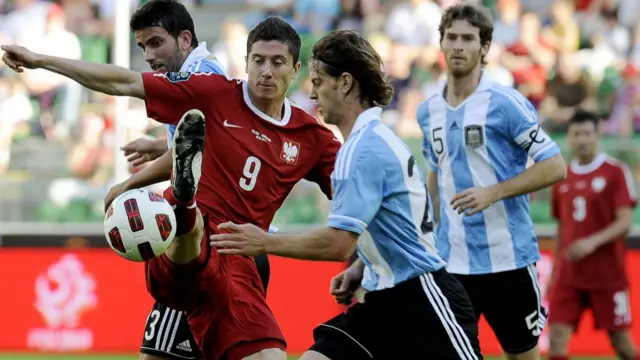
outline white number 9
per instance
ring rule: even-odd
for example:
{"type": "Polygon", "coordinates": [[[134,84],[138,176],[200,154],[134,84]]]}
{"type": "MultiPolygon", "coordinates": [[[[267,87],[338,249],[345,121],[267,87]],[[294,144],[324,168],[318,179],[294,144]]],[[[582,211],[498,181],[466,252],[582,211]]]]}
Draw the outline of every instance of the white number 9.
{"type": "Polygon", "coordinates": [[[260,170],[261,166],[261,160],[253,156],[247,158],[243,171],[243,177],[240,178],[239,183],[240,187],[245,190],[249,191],[253,190],[256,184],[258,174],[260,170]]]}

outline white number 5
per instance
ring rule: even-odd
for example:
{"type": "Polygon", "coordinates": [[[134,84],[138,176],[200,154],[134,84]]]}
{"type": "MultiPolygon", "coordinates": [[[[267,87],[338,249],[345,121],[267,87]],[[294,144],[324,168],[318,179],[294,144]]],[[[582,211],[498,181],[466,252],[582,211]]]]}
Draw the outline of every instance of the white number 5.
{"type": "Polygon", "coordinates": [[[250,191],[254,189],[261,166],[261,160],[253,156],[247,158],[243,171],[243,177],[240,178],[239,183],[240,187],[246,191],[250,191]]]}

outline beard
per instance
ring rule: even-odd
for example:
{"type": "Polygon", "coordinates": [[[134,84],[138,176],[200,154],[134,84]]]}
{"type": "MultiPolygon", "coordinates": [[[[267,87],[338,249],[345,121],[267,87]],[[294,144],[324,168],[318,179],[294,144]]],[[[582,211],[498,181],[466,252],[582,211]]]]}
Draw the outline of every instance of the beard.
{"type": "Polygon", "coordinates": [[[460,65],[456,66],[451,66],[447,61],[447,66],[450,74],[456,78],[460,78],[468,76],[477,66],[481,65],[481,61],[482,57],[479,51],[478,53],[471,56],[467,61],[460,65]]]}

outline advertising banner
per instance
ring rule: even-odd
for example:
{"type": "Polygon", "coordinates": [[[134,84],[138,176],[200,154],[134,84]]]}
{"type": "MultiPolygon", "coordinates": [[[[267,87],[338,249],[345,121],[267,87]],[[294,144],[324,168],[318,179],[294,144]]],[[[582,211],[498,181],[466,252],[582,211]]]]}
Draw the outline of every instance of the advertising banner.
{"type": "MultiPolygon", "coordinates": [[[[143,336],[145,322],[154,301],[146,291],[143,264],[126,261],[113,253],[110,249],[16,248],[0,248],[0,351],[121,352],[137,352],[143,336]]],[[[272,257],[271,262],[271,279],[268,291],[268,300],[288,340],[290,351],[303,352],[312,341],[312,328],[338,313],[340,308],[328,293],[330,278],[343,269],[344,264],[308,262],[272,257]]]]}
{"type": "MultiPolygon", "coordinates": [[[[110,249],[18,248],[0,248],[0,351],[121,352],[137,352],[144,332],[144,325],[153,301],[146,291],[142,264],[129,262],[117,256],[110,249]]],[[[342,308],[335,303],[328,292],[330,278],[343,269],[344,264],[308,262],[271,257],[271,280],[268,292],[268,300],[289,342],[289,351],[293,354],[302,352],[312,343],[312,330],[318,324],[336,315],[342,308]]],[[[594,332],[591,316],[587,313],[571,345],[573,355],[612,355],[605,332],[594,332]]],[[[627,258],[631,280],[631,310],[640,309],[640,295],[635,290],[640,287],[640,251],[630,251],[627,258]]],[[[500,347],[486,323],[482,320],[480,329],[483,352],[488,355],[501,353],[500,347]]],[[[551,272],[551,254],[546,251],[543,259],[538,265],[544,291],[551,272]]],[[[543,350],[548,349],[548,326],[540,342],[543,350]]],[[[633,338],[640,341],[640,329],[634,326],[633,338]]]]}

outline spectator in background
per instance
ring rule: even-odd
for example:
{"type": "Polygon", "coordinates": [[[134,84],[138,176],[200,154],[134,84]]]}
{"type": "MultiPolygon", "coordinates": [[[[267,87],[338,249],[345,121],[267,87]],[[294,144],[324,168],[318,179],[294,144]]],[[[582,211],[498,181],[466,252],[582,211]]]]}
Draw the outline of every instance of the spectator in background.
{"type": "Polygon", "coordinates": [[[385,32],[394,42],[406,47],[430,47],[437,48],[439,45],[439,38],[438,27],[442,13],[441,8],[435,3],[430,0],[411,0],[401,2],[392,9],[385,26],[385,32]]]}
{"type": "Polygon", "coordinates": [[[330,30],[334,19],[339,13],[341,8],[340,0],[296,0],[293,7],[294,13],[294,19],[297,30],[301,33],[305,33],[317,36],[321,36],[326,32],[330,30]]]}
{"type": "Polygon", "coordinates": [[[609,119],[603,125],[603,133],[610,135],[620,135],[624,137],[631,137],[636,131],[640,130],[640,74],[634,65],[628,63],[622,74],[622,83],[615,95],[615,101],[612,113],[609,119]]]}
{"type": "Polygon", "coordinates": [[[492,43],[501,45],[507,47],[511,46],[518,42],[520,35],[520,18],[521,8],[519,0],[498,0],[496,8],[497,12],[494,24],[494,31],[492,37],[492,43]]]}
{"type": "Polygon", "coordinates": [[[555,53],[552,47],[544,41],[540,34],[542,29],[541,21],[537,14],[532,12],[526,12],[522,14],[520,22],[520,36],[519,41],[510,46],[508,46],[502,56],[501,64],[513,75],[517,89],[532,102],[533,106],[538,106],[544,97],[547,75],[555,61],[555,53]]]}
{"type": "Polygon", "coordinates": [[[234,18],[229,18],[222,24],[221,31],[221,37],[219,41],[215,43],[211,51],[212,53],[226,70],[230,77],[246,80],[247,76],[245,69],[246,64],[245,60],[246,52],[246,42],[249,32],[246,26],[238,20],[234,18]]]}
{"type": "Polygon", "coordinates": [[[497,44],[493,44],[490,48],[485,58],[486,65],[484,71],[490,76],[492,80],[501,85],[509,87],[515,87],[515,81],[513,76],[509,70],[501,64],[500,60],[504,52],[504,48],[497,44]]]}
{"type": "Polygon", "coordinates": [[[611,49],[618,57],[623,58],[629,54],[631,42],[631,38],[629,29],[618,22],[618,8],[605,10],[601,14],[603,22],[603,27],[597,36],[601,36],[604,44],[608,44],[611,49]]]}
{"type": "Polygon", "coordinates": [[[12,142],[15,131],[19,124],[24,124],[33,116],[33,110],[27,96],[25,87],[19,77],[15,76],[11,76],[4,82],[0,84],[0,113],[0,175],[2,175],[8,170],[10,159],[12,142]]]}
{"type": "Polygon", "coordinates": [[[365,8],[362,4],[363,0],[340,0],[340,10],[337,16],[333,19],[332,26],[333,29],[351,29],[363,33],[364,26],[363,25],[365,14],[364,12],[365,8]]]}
{"type": "Polygon", "coordinates": [[[555,73],[547,83],[547,92],[546,96],[540,105],[539,112],[545,127],[550,131],[562,131],[566,129],[568,120],[572,117],[574,112],[578,107],[588,111],[597,111],[597,104],[595,96],[595,85],[587,73],[580,68],[575,53],[560,53],[558,57],[555,73]]]}
{"type": "Polygon", "coordinates": [[[550,12],[551,16],[551,24],[543,29],[542,35],[544,42],[556,51],[563,52],[574,52],[580,47],[580,33],[578,24],[574,16],[575,7],[572,0],[555,0],[551,6],[550,12]]]}

